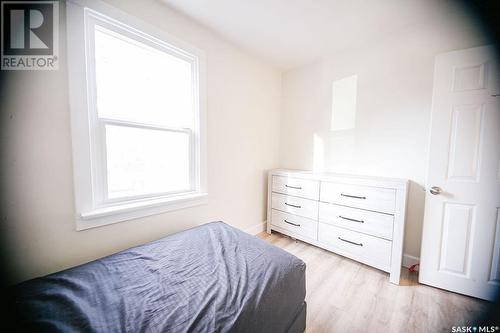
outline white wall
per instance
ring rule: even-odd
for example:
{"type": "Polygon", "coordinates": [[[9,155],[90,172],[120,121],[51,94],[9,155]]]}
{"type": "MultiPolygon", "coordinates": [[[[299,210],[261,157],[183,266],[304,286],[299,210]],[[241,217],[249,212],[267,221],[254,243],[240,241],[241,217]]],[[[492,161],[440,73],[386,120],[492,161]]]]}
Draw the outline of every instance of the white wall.
{"type": "Polygon", "coordinates": [[[279,71],[247,55],[210,32],[159,3],[114,0],[107,2],[205,51],[207,60],[207,94],[208,172],[209,204],[201,206],[79,232],[75,232],[70,125],[64,25],[61,26],[61,62],[59,71],[4,72],[0,99],[2,103],[0,139],[3,145],[2,160],[2,212],[1,231],[3,256],[12,274],[6,282],[16,282],[39,275],[49,273],[101,257],[137,244],[160,238],[170,233],[215,220],[222,220],[241,229],[260,230],[265,217],[266,183],[265,172],[278,166],[278,157],[281,75],[279,71]]]}
{"type": "Polygon", "coordinates": [[[479,31],[472,31],[473,27],[458,14],[429,21],[388,36],[384,39],[338,54],[332,55],[318,62],[291,70],[283,75],[281,130],[280,167],[309,170],[322,164],[324,171],[406,178],[411,180],[405,243],[405,253],[419,257],[424,203],[424,191],[427,163],[427,151],[432,91],[433,65],[435,55],[449,50],[466,48],[487,43],[479,31]],[[352,75],[358,75],[356,129],[339,132],[329,131],[330,122],[332,81],[352,75]]]}

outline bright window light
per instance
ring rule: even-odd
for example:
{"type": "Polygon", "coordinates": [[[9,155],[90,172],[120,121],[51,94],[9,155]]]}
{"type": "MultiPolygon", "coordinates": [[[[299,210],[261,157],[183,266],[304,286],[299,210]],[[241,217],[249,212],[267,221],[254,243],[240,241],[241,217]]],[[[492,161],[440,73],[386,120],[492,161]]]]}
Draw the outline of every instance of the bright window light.
{"type": "Polygon", "coordinates": [[[105,195],[107,199],[112,199],[183,192],[190,191],[192,174],[190,141],[194,120],[193,68],[190,62],[100,26],[95,25],[95,70],[97,118],[103,123],[105,132],[106,170],[103,174],[106,184],[105,195]]]}
{"type": "Polygon", "coordinates": [[[332,131],[353,129],[355,128],[356,110],[357,88],[357,76],[353,75],[333,82],[332,87],[332,106],[331,129],[332,131]]]}
{"type": "Polygon", "coordinates": [[[204,204],[207,200],[205,88],[205,57],[203,51],[117,9],[91,1],[89,7],[69,1],[67,5],[68,38],[67,43],[75,193],[76,223],[77,231],[204,204]]]}
{"type": "Polygon", "coordinates": [[[97,108],[99,117],[125,120],[144,123],[155,124],[159,126],[182,127],[190,128],[193,124],[193,74],[192,63],[164,52],[96,25],[95,30],[95,55],[97,102],[97,108]]]}
{"type": "Polygon", "coordinates": [[[106,125],[108,195],[110,199],[114,198],[136,196],[166,192],[180,192],[190,190],[190,150],[189,133],[110,125],[106,125]]]}

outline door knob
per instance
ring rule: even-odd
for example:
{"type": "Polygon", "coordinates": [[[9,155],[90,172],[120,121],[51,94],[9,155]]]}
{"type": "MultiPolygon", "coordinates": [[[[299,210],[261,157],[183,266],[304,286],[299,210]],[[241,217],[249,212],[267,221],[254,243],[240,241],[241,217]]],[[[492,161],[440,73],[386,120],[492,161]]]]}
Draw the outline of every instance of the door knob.
{"type": "Polygon", "coordinates": [[[431,187],[429,191],[430,191],[430,193],[434,195],[438,195],[442,193],[442,189],[440,187],[434,186],[432,187],[431,187]]]}

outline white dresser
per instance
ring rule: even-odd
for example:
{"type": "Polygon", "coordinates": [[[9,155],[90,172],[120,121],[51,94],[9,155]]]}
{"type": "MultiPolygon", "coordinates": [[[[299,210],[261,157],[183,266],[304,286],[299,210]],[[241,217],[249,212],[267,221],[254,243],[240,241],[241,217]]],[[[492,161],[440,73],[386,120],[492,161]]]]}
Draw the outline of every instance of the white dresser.
{"type": "Polygon", "coordinates": [[[400,179],[334,174],[317,174],[305,171],[283,170],[269,171],[267,226],[267,232],[274,230],[390,273],[390,282],[399,284],[402,260],[408,181],[400,179]]]}

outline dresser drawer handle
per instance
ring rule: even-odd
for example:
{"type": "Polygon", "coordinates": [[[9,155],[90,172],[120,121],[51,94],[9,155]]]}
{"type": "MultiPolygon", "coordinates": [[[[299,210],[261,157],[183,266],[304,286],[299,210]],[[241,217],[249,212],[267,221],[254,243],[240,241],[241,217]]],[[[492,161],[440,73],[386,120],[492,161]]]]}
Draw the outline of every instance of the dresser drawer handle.
{"type": "Polygon", "coordinates": [[[288,221],[285,219],[284,218],[284,222],[291,225],[295,226],[300,227],[300,224],[296,224],[288,221]]]}
{"type": "Polygon", "coordinates": [[[301,187],[295,186],[285,185],[285,187],[294,189],[298,189],[299,190],[303,188],[301,187]]]}
{"type": "Polygon", "coordinates": [[[338,237],[339,240],[352,244],[358,246],[363,246],[363,244],[362,243],[358,243],[344,239],[340,237],[338,237]]]}
{"type": "Polygon", "coordinates": [[[360,223],[364,223],[364,221],[363,220],[359,220],[350,218],[344,217],[340,215],[338,217],[342,219],[354,222],[360,223]]]}
{"type": "Polygon", "coordinates": [[[285,205],[290,206],[296,208],[301,208],[301,206],[300,205],[296,205],[285,203],[285,205]]]}
{"type": "Polygon", "coordinates": [[[366,199],[366,197],[362,196],[357,196],[345,194],[341,193],[341,196],[352,198],[359,199],[366,199]]]}

